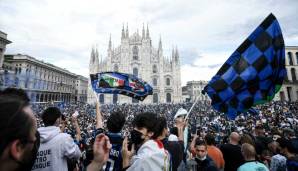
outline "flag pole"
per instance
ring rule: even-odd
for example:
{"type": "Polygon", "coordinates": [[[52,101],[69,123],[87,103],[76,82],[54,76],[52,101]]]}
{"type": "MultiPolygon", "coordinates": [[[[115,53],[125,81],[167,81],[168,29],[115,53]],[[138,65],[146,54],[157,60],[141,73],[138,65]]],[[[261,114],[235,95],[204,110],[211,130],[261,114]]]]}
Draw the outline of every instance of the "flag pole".
{"type": "Polygon", "coordinates": [[[189,116],[190,113],[194,107],[198,100],[198,98],[196,98],[196,99],[192,106],[188,112],[185,118],[185,120],[187,120],[189,116]]]}

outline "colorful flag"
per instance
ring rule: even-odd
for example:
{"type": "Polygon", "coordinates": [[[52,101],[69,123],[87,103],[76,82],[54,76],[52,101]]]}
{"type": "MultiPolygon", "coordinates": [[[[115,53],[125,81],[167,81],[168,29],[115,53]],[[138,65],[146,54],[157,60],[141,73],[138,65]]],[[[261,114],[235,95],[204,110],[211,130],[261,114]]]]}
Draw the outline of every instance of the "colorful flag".
{"type": "Polygon", "coordinates": [[[90,73],[91,82],[93,90],[97,93],[119,94],[125,95],[142,101],[149,95],[152,95],[152,91],[153,91],[152,87],[147,83],[143,81],[135,76],[134,75],[116,72],[101,72],[103,73],[91,74],[90,73]]]}
{"type": "Polygon", "coordinates": [[[275,95],[279,90],[282,85],[286,73],[285,66],[285,48],[282,33],[278,22],[274,15],[270,14],[250,35],[227,60],[207,85],[202,92],[207,92],[212,101],[212,106],[219,111],[228,114],[229,118],[233,119],[240,113],[246,112],[250,107],[267,102],[273,99],[275,95]]]}

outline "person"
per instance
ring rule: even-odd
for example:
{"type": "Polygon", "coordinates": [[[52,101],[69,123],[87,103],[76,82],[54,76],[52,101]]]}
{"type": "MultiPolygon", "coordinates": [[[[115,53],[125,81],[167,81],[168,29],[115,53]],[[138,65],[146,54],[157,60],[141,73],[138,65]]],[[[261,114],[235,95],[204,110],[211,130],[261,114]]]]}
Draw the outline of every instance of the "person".
{"type": "Polygon", "coordinates": [[[161,141],[156,139],[152,138],[155,133],[155,125],[157,121],[157,116],[153,113],[146,112],[142,113],[136,115],[133,121],[133,125],[134,129],[131,132],[131,138],[129,143],[132,143],[130,150],[128,146],[128,141],[127,137],[124,139],[122,149],[123,165],[123,169],[127,169],[127,171],[137,170],[150,171],[166,171],[170,170],[170,157],[168,151],[164,149],[164,147],[161,141]],[[134,154],[136,150],[136,156],[134,154]]]}
{"type": "Polygon", "coordinates": [[[225,166],[224,170],[227,171],[236,171],[239,166],[244,163],[244,159],[241,153],[241,148],[239,145],[240,137],[238,133],[236,132],[232,132],[229,137],[229,143],[225,144],[220,147],[221,152],[223,153],[223,157],[225,162],[225,166]]]}
{"type": "Polygon", "coordinates": [[[298,169],[298,156],[295,150],[295,148],[293,142],[291,140],[283,138],[279,139],[278,140],[278,141],[280,145],[281,149],[281,153],[285,155],[287,159],[286,163],[287,169],[287,171],[297,171],[298,169]]]}
{"type": "Polygon", "coordinates": [[[243,143],[241,149],[242,155],[244,156],[245,162],[245,163],[240,166],[237,170],[238,171],[269,171],[269,170],[264,164],[257,161],[256,158],[256,152],[255,148],[251,144],[245,143],[243,143]]]}
{"type": "Polygon", "coordinates": [[[207,148],[207,144],[202,140],[201,140],[198,138],[197,138],[193,141],[195,141],[195,159],[188,162],[189,169],[195,171],[218,171],[218,169],[216,165],[212,159],[208,156],[207,148]]]}
{"type": "MultiPolygon", "coordinates": [[[[121,170],[122,168],[122,154],[121,154],[123,139],[121,135],[121,131],[124,125],[125,121],[125,117],[123,113],[119,112],[113,112],[109,117],[107,120],[107,125],[108,133],[105,134],[109,137],[110,142],[112,146],[107,163],[103,166],[103,170],[108,171],[114,171],[121,170]]],[[[96,125],[96,129],[97,134],[100,132],[104,132],[103,126],[102,115],[100,111],[100,106],[98,100],[96,103],[96,120],[97,118],[96,125]]]]}
{"type": "Polygon", "coordinates": [[[207,135],[206,133],[205,140],[207,145],[207,149],[208,155],[211,159],[212,158],[216,165],[219,170],[224,169],[224,161],[222,152],[215,146],[215,140],[214,136],[210,133],[208,133],[207,135]]]}
{"type": "Polygon", "coordinates": [[[273,141],[268,144],[268,147],[273,154],[274,154],[271,159],[270,164],[270,171],[286,171],[286,157],[280,154],[280,146],[278,140],[280,139],[276,139],[276,141],[273,141]]]}
{"type": "Polygon", "coordinates": [[[169,139],[167,137],[168,133],[168,129],[167,122],[165,117],[159,117],[156,125],[156,134],[152,137],[160,140],[163,144],[165,149],[170,153],[171,161],[171,167],[172,171],[176,171],[179,169],[183,169],[184,166],[181,165],[183,157],[183,152],[184,148],[183,141],[183,127],[178,127],[178,141],[169,141],[169,139]]]}
{"type": "Polygon", "coordinates": [[[64,171],[68,170],[67,163],[67,159],[74,159],[76,160],[80,158],[81,154],[79,147],[75,144],[74,140],[70,136],[70,135],[65,133],[61,133],[61,131],[59,127],[62,115],[59,109],[55,107],[48,107],[42,114],[42,120],[45,126],[38,129],[40,136],[40,142],[41,142],[36,161],[32,169],[33,170],[44,170],[42,171],[51,170],[55,170],[55,168],[59,168],[59,170],[64,171]]]}
{"type": "Polygon", "coordinates": [[[37,130],[36,119],[32,113],[28,113],[28,110],[24,109],[27,107],[27,103],[20,98],[16,98],[16,96],[12,96],[1,94],[0,99],[0,137],[0,170],[10,171],[15,170],[25,170],[23,171],[31,170],[33,164],[36,157],[39,146],[39,135],[37,130]]]}

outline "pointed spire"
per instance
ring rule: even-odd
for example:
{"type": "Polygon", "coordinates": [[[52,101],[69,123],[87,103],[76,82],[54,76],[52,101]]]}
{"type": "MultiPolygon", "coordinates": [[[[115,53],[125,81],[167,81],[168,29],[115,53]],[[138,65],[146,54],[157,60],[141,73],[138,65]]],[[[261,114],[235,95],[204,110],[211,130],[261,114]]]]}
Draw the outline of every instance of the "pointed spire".
{"type": "Polygon", "coordinates": [[[129,38],[129,32],[128,28],[128,24],[127,22],[126,33],[126,38],[129,38]]]}
{"type": "Polygon", "coordinates": [[[142,39],[145,39],[145,31],[144,24],[143,22],[142,35],[142,39]]]}
{"type": "Polygon", "coordinates": [[[149,32],[148,23],[147,25],[146,38],[149,39],[150,37],[149,32]]]}
{"type": "Polygon", "coordinates": [[[108,46],[109,50],[111,50],[112,46],[111,35],[110,33],[109,44],[108,46]]]}
{"type": "Polygon", "coordinates": [[[177,46],[176,47],[175,56],[175,60],[176,62],[180,62],[179,59],[179,54],[177,46]]]}
{"type": "Polygon", "coordinates": [[[162,50],[162,43],[161,36],[160,36],[158,49],[159,51],[162,50]]]}
{"type": "Polygon", "coordinates": [[[175,51],[173,46],[172,49],[172,57],[170,58],[174,58],[175,56],[175,51]]]}
{"type": "Polygon", "coordinates": [[[121,40],[125,38],[125,37],[124,24],[123,24],[121,37],[121,40]]]}
{"type": "Polygon", "coordinates": [[[94,62],[94,55],[95,57],[94,47],[92,45],[91,55],[90,60],[90,64],[91,66],[94,62]]]}

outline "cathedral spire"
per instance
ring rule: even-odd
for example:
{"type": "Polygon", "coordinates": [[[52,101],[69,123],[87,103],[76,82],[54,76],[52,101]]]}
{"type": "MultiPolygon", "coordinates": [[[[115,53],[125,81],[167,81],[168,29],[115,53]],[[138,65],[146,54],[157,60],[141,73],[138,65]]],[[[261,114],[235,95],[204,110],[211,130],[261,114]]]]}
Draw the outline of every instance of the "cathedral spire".
{"type": "Polygon", "coordinates": [[[149,39],[150,37],[149,32],[148,23],[147,25],[146,38],[149,39]]]}
{"type": "Polygon", "coordinates": [[[160,35],[159,43],[158,50],[162,50],[162,42],[161,37],[160,35]]]}
{"type": "Polygon", "coordinates": [[[92,46],[91,54],[90,59],[90,63],[88,64],[92,65],[94,62],[95,52],[94,51],[94,47],[92,46]]]}
{"type": "Polygon", "coordinates": [[[128,28],[128,24],[127,22],[126,33],[126,38],[129,38],[129,32],[128,28]]]}
{"type": "Polygon", "coordinates": [[[125,37],[124,24],[123,24],[121,38],[122,41],[125,37]]]}
{"type": "Polygon", "coordinates": [[[142,34],[142,38],[145,39],[145,31],[144,24],[143,22],[142,34]]]}
{"type": "Polygon", "coordinates": [[[108,48],[110,51],[112,48],[111,33],[110,35],[108,48]]]}
{"type": "Polygon", "coordinates": [[[175,58],[175,62],[181,62],[179,61],[180,59],[179,58],[179,54],[177,46],[176,45],[175,58]]]}

